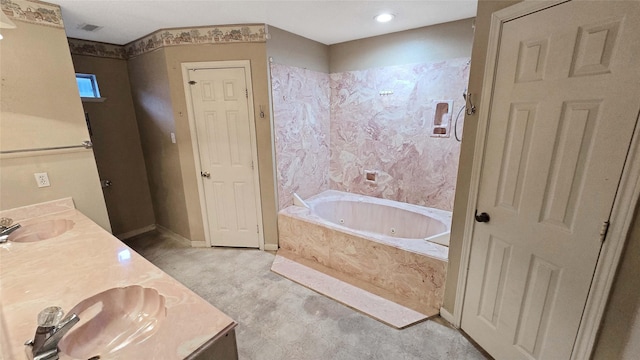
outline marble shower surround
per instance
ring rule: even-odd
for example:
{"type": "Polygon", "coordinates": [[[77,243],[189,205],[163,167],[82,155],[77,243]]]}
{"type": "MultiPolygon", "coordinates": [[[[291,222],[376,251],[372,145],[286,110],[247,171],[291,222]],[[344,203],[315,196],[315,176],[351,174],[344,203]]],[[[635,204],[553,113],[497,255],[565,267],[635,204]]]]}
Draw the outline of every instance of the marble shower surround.
{"type": "MultiPolygon", "coordinates": [[[[429,133],[438,100],[453,100],[452,123],[464,103],[462,95],[468,81],[469,71],[469,58],[458,58],[439,62],[387,67],[331,74],[330,175],[330,189],[362,194],[452,211],[460,147],[453,135],[453,123],[450,138],[432,138],[429,133]],[[365,181],[364,170],[375,170],[378,174],[378,180],[376,184],[365,181]],[[380,96],[380,91],[393,91],[391,95],[380,96]]],[[[462,129],[462,115],[457,128],[462,129]]]]}
{"type": "Polygon", "coordinates": [[[298,193],[301,197],[306,198],[329,189],[329,167],[330,151],[329,146],[330,128],[330,93],[329,74],[278,64],[271,64],[271,69],[277,175],[279,209],[283,209],[292,204],[292,193],[298,193]]]}

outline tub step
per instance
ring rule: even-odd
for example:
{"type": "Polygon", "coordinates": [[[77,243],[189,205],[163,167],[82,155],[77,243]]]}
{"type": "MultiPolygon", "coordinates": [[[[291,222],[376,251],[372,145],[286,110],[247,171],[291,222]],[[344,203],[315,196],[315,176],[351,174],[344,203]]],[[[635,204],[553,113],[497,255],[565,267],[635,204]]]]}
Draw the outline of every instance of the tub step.
{"type": "Polygon", "coordinates": [[[280,249],[276,256],[271,269],[272,271],[293,281],[367,315],[390,326],[401,329],[425,320],[434,314],[425,315],[345,282],[300,263],[305,261],[289,251],[280,249]]]}

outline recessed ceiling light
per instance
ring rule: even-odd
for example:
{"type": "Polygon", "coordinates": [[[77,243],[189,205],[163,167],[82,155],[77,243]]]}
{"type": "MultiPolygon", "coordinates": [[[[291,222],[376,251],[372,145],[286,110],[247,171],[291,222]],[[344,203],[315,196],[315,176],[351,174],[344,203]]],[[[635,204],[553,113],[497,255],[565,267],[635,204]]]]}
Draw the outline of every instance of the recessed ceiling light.
{"type": "Polygon", "coordinates": [[[384,23],[391,21],[395,16],[393,14],[387,13],[383,13],[374,17],[375,20],[379,22],[384,23]]]}

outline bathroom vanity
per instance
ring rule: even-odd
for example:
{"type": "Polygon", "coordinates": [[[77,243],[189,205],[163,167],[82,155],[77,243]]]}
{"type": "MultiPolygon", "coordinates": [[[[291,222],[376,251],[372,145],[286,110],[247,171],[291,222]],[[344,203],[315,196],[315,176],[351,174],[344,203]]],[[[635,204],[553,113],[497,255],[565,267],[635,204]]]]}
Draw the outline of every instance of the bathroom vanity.
{"type": "Polygon", "coordinates": [[[238,359],[235,334],[236,322],[148,261],[75,209],[72,199],[68,198],[40,204],[2,211],[0,217],[11,218],[23,226],[11,234],[7,242],[0,244],[0,359],[27,359],[25,341],[34,338],[38,313],[49,306],[59,306],[68,313],[74,312],[81,318],[59,342],[60,359],[87,359],[97,356],[104,359],[238,359]]]}

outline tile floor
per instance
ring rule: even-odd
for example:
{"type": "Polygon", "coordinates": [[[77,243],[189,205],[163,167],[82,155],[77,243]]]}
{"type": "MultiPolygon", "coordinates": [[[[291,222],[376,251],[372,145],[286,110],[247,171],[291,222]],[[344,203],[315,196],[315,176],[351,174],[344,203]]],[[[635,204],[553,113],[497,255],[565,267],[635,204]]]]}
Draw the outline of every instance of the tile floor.
{"type": "Polygon", "coordinates": [[[191,248],[154,231],[126,241],[129,246],[238,322],[237,337],[240,360],[283,360],[287,359],[304,360],[342,360],[361,359],[400,360],[408,359],[437,360],[451,359],[459,360],[488,358],[457,330],[447,326],[443,320],[437,317],[402,330],[395,329],[310,290],[270,271],[274,257],[273,253],[256,250],[217,248],[191,248]]]}

